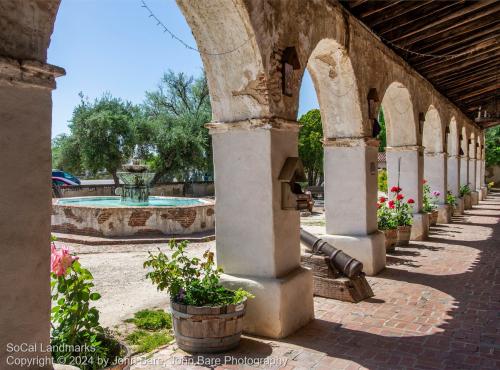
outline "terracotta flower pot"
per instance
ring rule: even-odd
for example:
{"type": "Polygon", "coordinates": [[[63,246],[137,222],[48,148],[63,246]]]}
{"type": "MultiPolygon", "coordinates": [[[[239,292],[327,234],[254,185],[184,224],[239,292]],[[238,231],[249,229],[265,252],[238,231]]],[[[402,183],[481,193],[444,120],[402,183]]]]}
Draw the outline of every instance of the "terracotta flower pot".
{"type": "Polygon", "coordinates": [[[389,229],[385,230],[382,230],[385,236],[385,242],[386,252],[390,251],[394,251],[396,246],[398,233],[397,229],[389,229]]]}
{"type": "Polygon", "coordinates": [[[240,303],[223,306],[209,306],[201,307],[185,305],[171,301],[173,323],[176,342],[179,348],[187,352],[194,353],[215,353],[228,351],[238,346],[243,328],[243,318],[245,314],[247,301],[246,298],[240,303]]]}
{"type": "Polygon", "coordinates": [[[435,226],[437,224],[438,214],[438,210],[433,210],[430,214],[429,221],[430,219],[430,224],[431,226],[435,226]]]}
{"type": "Polygon", "coordinates": [[[411,232],[411,226],[398,226],[397,231],[397,242],[396,246],[405,246],[409,245],[410,238],[411,232]]]}

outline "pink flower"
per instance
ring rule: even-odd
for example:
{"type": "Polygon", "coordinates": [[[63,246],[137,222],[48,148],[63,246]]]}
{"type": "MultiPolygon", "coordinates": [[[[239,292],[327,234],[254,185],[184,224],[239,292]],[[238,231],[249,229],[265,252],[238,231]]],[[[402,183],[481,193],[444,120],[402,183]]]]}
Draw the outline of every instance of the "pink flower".
{"type": "Polygon", "coordinates": [[[407,200],[408,205],[409,204],[414,204],[415,203],[414,199],[410,198],[407,200]]]}
{"type": "Polygon", "coordinates": [[[388,205],[390,209],[394,209],[395,207],[395,202],[392,200],[388,202],[388,205]]]}
{"type": "Polygon", "coordinates": [[[440,196],[441,193],[438,191],[433,191],[433,195],[436,197],[440,196]]]}
{"type": "Polygon", "coordinates": [[[404,197],[404,195],[402,194],[398,194],[396,197],[397,200],[402,200],[404,197]]]}
{"type": "Polygon", "coordinates": [[[66,273],[66,271],[78,257],[73,256],[69,253],[69,249],[65,246],[64,246],[58,251],[53,243],[51,246],[51,272],[55,273],[58,276],[64,276],[66,273]]]}

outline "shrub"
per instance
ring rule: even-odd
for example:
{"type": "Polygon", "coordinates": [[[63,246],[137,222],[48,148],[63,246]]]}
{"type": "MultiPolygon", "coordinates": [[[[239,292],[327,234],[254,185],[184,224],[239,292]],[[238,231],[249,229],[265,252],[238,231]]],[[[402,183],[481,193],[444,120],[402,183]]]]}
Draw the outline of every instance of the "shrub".
{"type": "Polygon", "coordinates": [[[245,297],[252,298],[251,294],[241,289],[235,291],[223,287],[220,283],[220,275],[223,269],[215,267],[214,256],[213,252],[206,251],[203,256],[203,261],[196,257],[190,258],[184,253],[187,246],[187,241],[179,242],[171,241],[169,245],[170,249],[174,251],[170,258],[160,250],[157,256],[149,252],[149,257],[144,263],[144,268],[149,267],[153,269],[145,275],[162,291],[165,289],[169,292],[171,299],[175,302],[188,305],[197,306],[209,306],[235,304],[241,302],[245,297]]]}
{"type": "Polygon", "coordinates": [[[462,197],[466,195],[471,194],[471,191],[469,186],[468,184],[466,185],[462,185],[460,188],[460,196],[462,197]]]}
{"type": "Polygon", "coordinates": [[[162,310],[152,310],[147,309],[136,312],[134,315],[134,318],[128,321],[133,322],[136,326],[142,329],[152,330],[167,329],[172,328],[172,319],[170,314],[162,310]]]}
{"type": "Polygon", "coordinates": [[[388,183],[387,174],[387,170],[383,169],[382,169],[378,171],[378,190],[387,194],[388,190],[388,183]]]}

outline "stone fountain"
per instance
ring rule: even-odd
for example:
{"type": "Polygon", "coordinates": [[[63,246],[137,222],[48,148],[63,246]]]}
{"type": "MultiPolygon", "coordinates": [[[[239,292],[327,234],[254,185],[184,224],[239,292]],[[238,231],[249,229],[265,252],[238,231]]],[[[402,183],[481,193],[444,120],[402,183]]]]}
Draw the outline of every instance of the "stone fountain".
{"type": "Polygon", "coordinates": [[[139,159],[134,158],[128,163],[123,166],[124,172],[118,172],[117,175],[123,183],[122,188],[117,190],[117,195],[121,195],[121,201],[123,204],[136,206],[147,205],[149,204],[149,186],[155,174],[148,171],[148,167],[142,163],[139,159]]]}

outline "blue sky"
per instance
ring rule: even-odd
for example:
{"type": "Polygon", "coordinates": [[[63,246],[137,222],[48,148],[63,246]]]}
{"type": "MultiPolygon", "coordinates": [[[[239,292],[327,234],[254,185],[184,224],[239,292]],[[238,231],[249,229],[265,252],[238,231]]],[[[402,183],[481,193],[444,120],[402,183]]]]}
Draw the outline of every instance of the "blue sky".
{"type": "MultiPolygon", "coordinates": [[[[52,137],[68,131],[68,124],[74,108],[79,102],[79,92],[93,99],[108,91],[115,96],[137,103],[142,102],[145,91],[155,89],[163,73],[169,69],[191,75],[200,75],[203,67],[199,54],[186,48],[166,34],[148,15],[147,11],[142,8],[139,0],[62,0],[56,20],[55,27],[48,53],[48,62],[66,68],[66,76],[58,78],[57,88],[53,93],[53,118],[52,137]]],[[[174,0],[145,0],[151,9],[174,33],[190,45],[196,46],[189,27],[174,0]]],[[[300,114],[318,106],[310,77],[306,74],[301,91],[300,102],[300,114]]]]}

